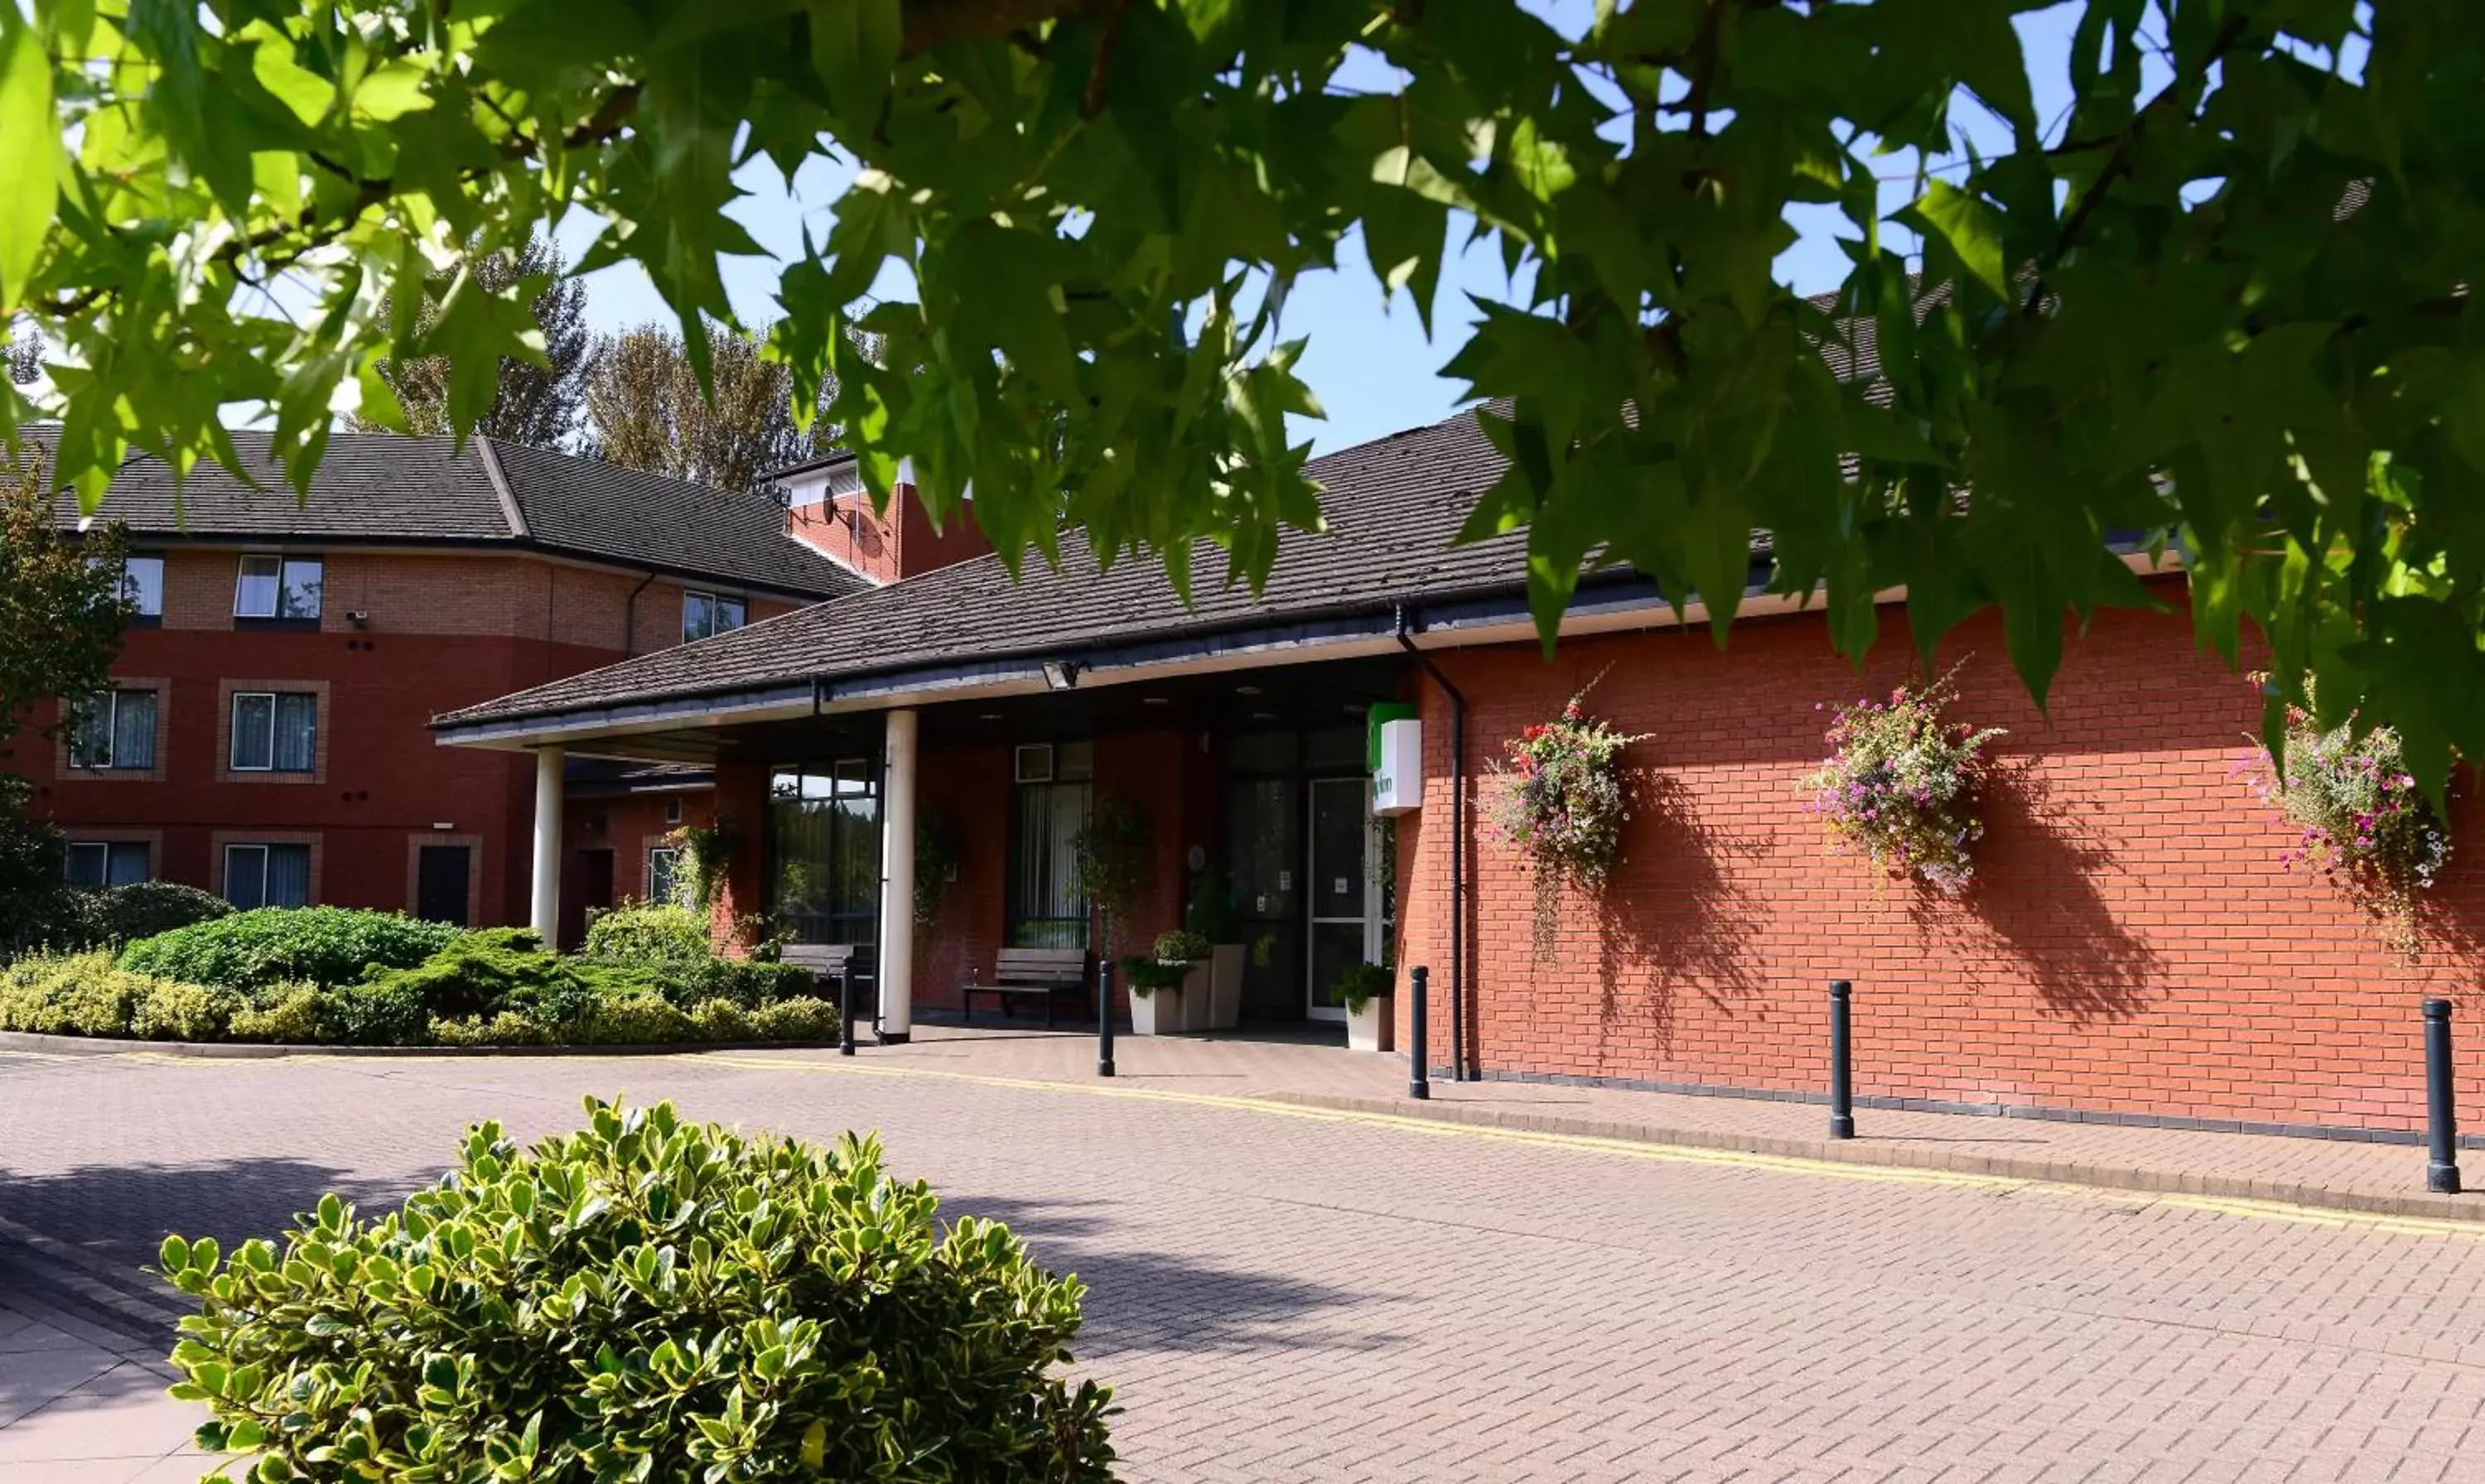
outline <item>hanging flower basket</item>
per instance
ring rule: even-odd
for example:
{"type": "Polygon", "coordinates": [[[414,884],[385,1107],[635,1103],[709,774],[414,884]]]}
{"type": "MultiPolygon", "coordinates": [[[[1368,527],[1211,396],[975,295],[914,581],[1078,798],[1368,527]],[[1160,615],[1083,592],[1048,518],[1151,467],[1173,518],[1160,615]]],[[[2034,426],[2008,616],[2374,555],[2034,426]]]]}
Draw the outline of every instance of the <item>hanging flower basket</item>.
{"type": "Polygon", "coordinates": [[[1569,700],[1557,720],[1527,726],[1493,769],[1510,780],[1492,818],[1502,836],[1517,850],[1535,886],[1534,945],[1538,961],[1549,960],[1558,942],[1561,892],[1566,883],[1592,892],[1601,890],[1620,862],[1623,829],[1629,818],[1629,788],[1619,759],[1626,747],[1650,735],[1625,735],[1585,712],[1584,702],[1595,682],[1569,700]]]}
{"type": "Polygon", "coordinates": [[[2432,888],[2446,863],[2451,844],[2447,830],[2405,766],[2401,739],[2394,729],[2380,726],[2356,737],[2354,719],[2324,732],[2308,710],[2286,709],[2283,769],[2255,738],[2254,791],[2300,832],[2280,859],[2288,868],[2318,872],[2383,923],[2386,941],[2413,958],[2419,947],[2417,916],[2420,894],[2432,888]]]}
{"type": "Polygon", "coordinates": [[[1839,709],[1825,738],[1833,753],[1800,786],[1810,797],[1809,808],[1822,816],[1837,850],[1856,850],[1884,869],[1922,881],[1949,898],[1963,894],[1973,879],[1972,849],[1984,831],[1975,807],[1990,769],[1984,749],[2006,731],[1947,721],[1944,713],[1955,697],[1956,665],[1926,685],[1895,688],[1884,703],[1866,698],[1839,709]]]}

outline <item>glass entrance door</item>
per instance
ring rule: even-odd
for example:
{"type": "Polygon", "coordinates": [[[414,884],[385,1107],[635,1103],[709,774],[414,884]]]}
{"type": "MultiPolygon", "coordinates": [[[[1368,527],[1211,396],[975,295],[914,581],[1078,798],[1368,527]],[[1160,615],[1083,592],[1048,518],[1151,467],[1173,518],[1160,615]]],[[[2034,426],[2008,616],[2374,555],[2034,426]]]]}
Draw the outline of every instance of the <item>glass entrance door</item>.
{"type": "Polygon", "coordinates": [[[1357,962],[1380,959],[1380,892],[1373,878],[1374,834],[1367,778],[1352,777],[1309,781],[1309,917],[1307,1013],[1315,1019],[1342,1020],[1346,1017],[1331,992],[1343,972],[1357,962]]]}

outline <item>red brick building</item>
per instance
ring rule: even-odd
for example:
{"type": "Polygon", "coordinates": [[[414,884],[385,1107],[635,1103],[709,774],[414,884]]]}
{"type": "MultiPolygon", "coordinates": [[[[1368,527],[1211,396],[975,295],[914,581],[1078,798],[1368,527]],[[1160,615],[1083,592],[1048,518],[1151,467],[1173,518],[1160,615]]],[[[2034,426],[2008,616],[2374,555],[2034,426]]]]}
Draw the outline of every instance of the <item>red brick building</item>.
{"type": "MultiPolygon", "coordinates": [[[[516,445],[336,434],[308,500],[298,504],[272,468],[263,490],[203,464],[178,486],[161,464],[135,459],[117,473],[100,512],[131,529],[130,589],[139,608],[105,694],[92,699],[87,722],[53,742],[21,735],[9,766],[35,783],[35,807],[69,836],[72,879],[92,884],[150,877],[187,882],[251,904],[314,903],[398,909],[478,925],[527,920],[533,774],[522,759],[432,746],[424,723],[439,712],[765,619],[865,584],[789,534],[784,509],[768,496],[736,495],[516,445]]],[[[637,894],[637,874],[624,872],[618,889],[637,894]]]]}
{"type": "MultiPolygon", "coordinates": [[[[2292,835],[2233,773],[2253,757],[2257,696],[2193,641],[2178,574],[2150,577],[2169,612],[2107,614],[2074,640],[2045,715],[2010,675],[1998,625],[1971,622],[1945,646],[1963,665],[1957,718],[2008,728],[1973,889],[1957,902],[1925,895],[1829,850],[1797,785],[1824,754],[1822,705],[1891,688],[1909,662],[1900,608],[1884,611],[1884,648],[1864,677],[1833,654],[1820,617],[1758,598],[1721,654],[1693,605],[1687,630],[1651,585],[1624,571],[1586,580],[1548,662],[1527,617],[1520,538],[1452,546],[1470,499],[1500,468],[1471,417],[1318,460],[1329,533],[1286,535],[1265,593],[1207,589],[1186,609],[1145,562],[1100,577],[1070,536],[1057,574],[1034,562],[1017,583],[989,556],[824,604],[775,623],[528,690],[439,718],[442,740],[473,748],[714,768],[722,812],[742,822],[730,890],[738,910],[770,909],[799,938],[879,946],[886,1031],[903,1036],[915,1012],[947,1011],[1003,945],[1088,945],[1093,926],[1070,883],[1068,840],[1102,793],[1142,803],[1153,824],[1151,887],[1121,951],[1173,925],[1212,865],[1237,891],[1252,954],[1243,1010],[1257,1019],[1333,1017],[1328,984],[1357,957],[1430,967],[1433,1060],[1482,1075],[1816,1097],[1826,1085],[1828,981],[1856,982],[1857,1091],[1865,1102],[2403,1138],[2422,1124],[2421,998],[2471,999],[2485,958],[2485,869],[2464,843],[2425,906],[2423,959],[2410,962],[2325,881],[2280,864],[2292,835]],[[1601,897],[1566,899],[1558,949],[1541,961],[1532,944],[1533,887],[1488,821],[1506,742],[1599,674],[1593,707],[1642,741],[1625,756],[1643,791],[1619,876],[1601,897]],[[1422,723],[1421,808],[1376,824],[1366,721],[1379,705],[1413,705],[1422,723]],[[923,928],[914,926],[915,814],[938,816],[959,844],[923,928]]],[[[2473,1057],[2460,1091],[2485,1095],[2473,1057]]]]}

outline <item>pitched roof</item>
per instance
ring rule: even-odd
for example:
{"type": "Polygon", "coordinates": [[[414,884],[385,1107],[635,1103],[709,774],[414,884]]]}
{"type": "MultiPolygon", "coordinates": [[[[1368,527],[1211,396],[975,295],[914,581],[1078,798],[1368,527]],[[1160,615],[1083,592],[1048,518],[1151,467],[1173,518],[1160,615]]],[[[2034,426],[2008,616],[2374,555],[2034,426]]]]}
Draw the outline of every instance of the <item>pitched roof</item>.
{"type": "Polygon", "coordinates": [[[1307,472],[1323,485],[1326,532],[1284,531],[1264,592],[1215,585],[1223,556],[1204,542],[1194,555],[1195,602],[1186,608],[1156,562],[1126,559],[1102,575],[1078,531],[1064,533],[1057,570],[1030,554],[1016,580],[997,555],[977,558],[705,639],[551,683],[436,718],[443,725],[560,713],[613,704],[728,692],[973,658],[1061,654],[1082,645],[1139,635],[1164,638],[1350,612],[1383,610],[1396,602],[1523,589],[1526,539],[1523,531],[1459,548],[1451,544],[1478,495],[1500,475],[1505,464],[1470,412],[1313,460],[1307,472]]]}
{"type": "MultiPolygon", "coordinates": [[[[861,589],[861,580],[785,533],[783,508],[769,495],[731,492],[574,456],[478,437],[458,447],[451,438],[338,432],[332,436],[306,501],[297,501],[270,456],[264,433],[234,431],[232,439],[245,460],[267,471],[257,488],[218,465],[202,462],[182,481],[152,456],[134,455],[116,472],[98,512],[143,537],[175,540],[284,540],[382,545],[476,545],[548,552],[627,567],[807,597],[833,597],[861,589]]],[[[64,493],[58,510],[65,526],[79,519],[73,497],[64,493]]]]}

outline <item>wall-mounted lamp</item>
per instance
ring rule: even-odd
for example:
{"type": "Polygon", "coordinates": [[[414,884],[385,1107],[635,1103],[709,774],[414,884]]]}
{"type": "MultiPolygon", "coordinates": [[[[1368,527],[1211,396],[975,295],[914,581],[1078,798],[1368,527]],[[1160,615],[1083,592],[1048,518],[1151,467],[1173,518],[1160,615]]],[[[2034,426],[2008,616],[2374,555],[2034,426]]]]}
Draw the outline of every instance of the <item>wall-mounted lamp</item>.
{"type": "Polygon", "coordinates": [[[1079,678],[1085,666],[1078,661],[1051,661],[1043,663],[1042,670],[1048,688],[1053,690],[1067,690],[1075,688],[1079,678]]]}

